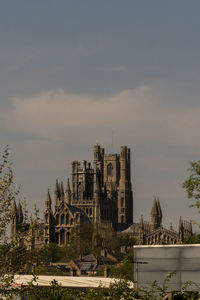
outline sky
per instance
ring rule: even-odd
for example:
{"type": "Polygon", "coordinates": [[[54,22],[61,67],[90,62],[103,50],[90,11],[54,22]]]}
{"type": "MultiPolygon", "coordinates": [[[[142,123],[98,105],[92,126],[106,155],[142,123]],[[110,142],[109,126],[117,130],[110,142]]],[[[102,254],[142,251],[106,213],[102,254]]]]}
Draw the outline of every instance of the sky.
{"type": "Polygon", "coordinates": [[[93,160],[93,146],[97,143],[105,147],[106,153],[119,152],[121,144],[131,148],[132,170],[132,181],[134,196],[134,222],[138,220],[141,214],[149,221],[154,196],[159,197],[164,216],[163,223],[168,227],[171,221],[176,228],[180,214],[185,219],[199,222],[199,216],[194,208],[189,208],[190,203],[182,184],[189,174],[187,170],[190,162],[200,160],[200,141],[199,137],[200,119],[200,41],[199,37],[200,25],[200,2],[180,0],[173,1],[147,0],[103,0],[99,1],[89,0],[2,0],[0,12],[0,152],[9,144],[16,185],[21,187],[21,197],[25,199],[31,213],[35,203],[42,213],[48,187],[53,197],[56,178],[65,182],[71,175],[71,160],[93,160]]]}

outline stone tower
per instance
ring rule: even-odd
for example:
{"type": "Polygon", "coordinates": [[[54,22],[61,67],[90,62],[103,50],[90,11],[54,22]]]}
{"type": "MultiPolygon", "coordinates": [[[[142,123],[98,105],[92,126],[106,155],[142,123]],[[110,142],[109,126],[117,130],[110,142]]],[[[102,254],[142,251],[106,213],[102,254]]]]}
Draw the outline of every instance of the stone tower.
{"type": "Polygon", "coordinates": [[[52,200],[51,202],[51,197],[49,191],[50,190],[48,190],[45,203],[44,218],[44,240],[46,244],[48,244],[52,242],[54,242],[54,220],[53,213],[51,208],[52,200]]]}
{"type": "Polygon", "coordinates": [[[155,196],[151,212],[151,220],[152,230],[156,229],[160,227],[161,227],[162,223],[162,214],[159,198],[157,200],[155,196]]]}

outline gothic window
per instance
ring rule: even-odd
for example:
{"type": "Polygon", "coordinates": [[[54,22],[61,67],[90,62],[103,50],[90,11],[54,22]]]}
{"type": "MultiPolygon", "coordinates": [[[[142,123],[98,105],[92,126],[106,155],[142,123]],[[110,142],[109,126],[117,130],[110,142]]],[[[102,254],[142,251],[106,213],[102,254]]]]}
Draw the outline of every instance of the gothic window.
{"type": "Polygon", "coordinates": [[[70,223],[72,226],[73,222],[73,218],[71,218],[70,223]]]}
{"type": "Polygon", "coordinates": [[[70,240],[70,232],[67,232],[66,235],[66,241],[69,242],[70,240]]]}
{"type": "Polygon", "coordinates": [[[58,231],[55,236],[56,240],[56,244],[60,243],[59,242],[59,236],[58,231]]]}
{"type": "Polygon", "coordinates": [[[48,223],[48,215],[46,213],[45,218],[45,223],[48,223]]]}
{"type": "Polygon", "coordinates": [[[60,224],[59,223],[59,215],[57,213],[56,218],[56,225],[60,224]]]}
{"type": "Polygon", "coordinates": [[[78,187],[78,200],[82,200],[83,196],[83,188],[82,184],[79,184],[78,187]]]}
{"type": "Polygon", "coordinates": [[[91,217],[92,213],[92,208],[90,208],[89,216],[90,215],[91,217]]]}
{"type": "Polygon", "coordinates": [[[64,223],[64,214],[62,214],[61,217],[61,225],[65,224],[64,223]]]}
{"type": "Polygon", "coordinates": [[[69,214],[67,214],[66,217],[66,225],[70,224],[69,223],[69,214]]]}
{"type": "Polygon", "coordinates": [[[121,216],[121,223],[124,223],[124,216],[121,216]]]}
{"type": "Polygon", "coordinates": [[[88,208],[86,208],[86,213],[88,216],[88,208]]]}
{"type": "Polygon", "coordinates": [[[112,163],[109,163],[107,167],[107,173],[108,177],[113,177],[113,167],[112,163]]]}
{"type": "Polygon", "coordinates": [[[48,227],[45,227],[45,235],[49,234],[48,233],[48,227]]]}
{"type": "Polygon", "coordinates": [[[65,244],[65,231],[63,228],[60,232],[60,243],[61,245],[65,244]]]}
{"type": "Polygon", "coordinates": [[[124,198],[122,196],[121,201],[121,206],[123,209],[124,205],[124,198]]]}

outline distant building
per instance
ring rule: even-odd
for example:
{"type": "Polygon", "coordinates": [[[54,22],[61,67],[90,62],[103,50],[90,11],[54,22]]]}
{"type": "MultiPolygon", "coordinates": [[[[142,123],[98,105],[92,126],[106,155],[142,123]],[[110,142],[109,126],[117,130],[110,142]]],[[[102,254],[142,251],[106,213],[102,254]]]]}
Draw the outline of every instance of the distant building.
{"type": "MultiPolygon", "coordinates": [[[[52,208],[52,202],[49,189],[46,196],[44,215],[44,244],[54,242],[60,245],[66,244],[70,237],[73,226],[83,223],[88,223],[97,224],[107,228],[112,228],[115,230],[122,230],[130,226],[133,221],[133,200],[131,183],[130,160],[130,150],[127,146],[122,146],[119,154],[105,154],[104,149],[95,144],[93,152],[94,156],[93,166],[85,160],[81,164],[77,161],[72,162],[72,184],[68,179],[65,191],[64,192],[63,182],[56,181],[56,185],[54,193],[54,211],[52,208]]],[[[20,212],[14,209],[11,223],[12,233],[15,233],[19,227],[20,222],[23,222],[20,212]]]]}
{"type": "Polygon", "coordinates": [[[84,223],[96,224],[108,229],[107,234],[109,234],[111,228],[123,234],[130,234],[136,238],[138,244],[148,245],[157,244],[171,244],[182,243],[185,238],[192,235],[192,223],[184,221],[180,218],[178,232],[171,227],[167,229],[162,226],[162,212],[159,199],[154,199],[153,206],[151,212],[151,222],[144,221],[142,216],[138,223],[133,223],[133,196],[132,192],[130,164],[131,164],[130,150],[127,146],[122,146],[119,154],[105,154],[104,149],[95,144],[93,152],[94,157],[93,166],[85,160],[81,164],[77,161],[72,161],[72,175],[71,186],[68,178],[65,190],[64,189],[63,182],[59,183],[57,179],[54,194],[54,210],[52,207],[52,202],[49,190],[46,197],[44,215],[44,221],[40,226],[40,230],[43,234],[34,239],[30,224],[25,224],[21,204],[19,203],[18,208],[14,202],[11,224],[11,236],[13,237],[19,229],[30,230],[31,243],[31,247],[38,247],[42,244],[48,244],[53,242],[61,246],[67,244],[70,240],[72,229],[77,225],[84,223]]]}
{"type": "Polygon", "coordinates": [[[154,198],[153,204],[151,212],[151,222],[144,221],[142,215],[138,223],[133,223],[130,227],[120,233],[123,234],[128,234],[136,238],[137,243],[141,245],[156,245],[177,244],[181,244],[186,237],[192,236],[192,222],[183,221],[180,216],[179,222],[178,231],[174,230],[171,224],[169,229],[164,228],[162,224],[162,217],[163,217],[159,199],[154,198]]]}

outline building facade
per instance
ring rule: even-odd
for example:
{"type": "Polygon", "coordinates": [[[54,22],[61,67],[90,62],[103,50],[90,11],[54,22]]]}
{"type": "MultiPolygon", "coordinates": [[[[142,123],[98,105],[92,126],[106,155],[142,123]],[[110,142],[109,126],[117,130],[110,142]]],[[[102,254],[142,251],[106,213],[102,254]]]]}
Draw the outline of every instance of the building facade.
{"type": "Polygon", "coordinates": [[[130,227],[120,233],[124,234],[128,234],[136,238],[137,243],[141,245],[157,245],[178,244],[182,244],[185,238],[189,237],[193,235],[192,228],[192,223],[187,221],[183,221],[181,216],[179,220],[178,230],[175,230],[171,224],[169,229],[163,227],[162,222],[163,215],[162,212],[159,199],[154,198],[153,205],[151,211],[151,222],[144,221],[142,215],[138,223],[133,223],[130,227]]]}
{"type": "Polygon", "coordinates": [[[71,232],[74,226],[84,222],[87,223],[97,224],[103,227],[110,228],[117,230],[121,230],[127,228],[133,221],[133,200],[131,183],[130,160],[130,149],[125,146],[121,147],[120,154],[105,154],[104,149],[96,144],[93,151],[94,158],[93,165],[85,160],[81,163],[77,161],[72,161],[72,173],[71,186],[68,178],[65,191],[64,192],[63,182],[56,181],[56,185],[54,193],[54,211],[52,208],[52,203],[50,194],[48,190],[45,203],[44,220],[44,239],[45,243],[55,242],[60,245],[66,244],[70,237],[71,232]]]}
{"type": "MultiPolygon", "coordinates": [[[[72,161],[72,171],[71,184],[68,178],[65,189],[63,183],[57,180],[54,193],[54,203],[52,203],[49,189],[45,201],[44,220],[40,227],[43,231],[42,240],[35,239],[34,245],[48,244],[53,242],[61,246],[69,243],[72,232],[74,228],[81,224],[93,224],[108,229],[107,234],[111,232],[111,228],[122,234],[130,234],[136,238],[138,244],[150,245],[155,244],[171,244],[182,243],[186,237],[192,235],[192,223],[184,221],[180,218],[179,223],[179,227],[176,232],[171,225],[169,229],[163,228],[162,221],[163,217],[159,199],[154,198],[151,214],[151,222],[144,221],[142,215],[138,223],[133,223],[133,196],[131,182],[131,161],[130,150],[127,146],[122,146],[119,154],[105,154],[104,148],[95,144],[93,151],[93,165],[85,160],[81,163],[77,161],[72,161]]],[[[29,231],[29,224],[24,224],[23,212],[20,202],[18,208],[14,202],[11,224],[11,236],[13,237],[20,228],[25,228],[29,231]]]]}

